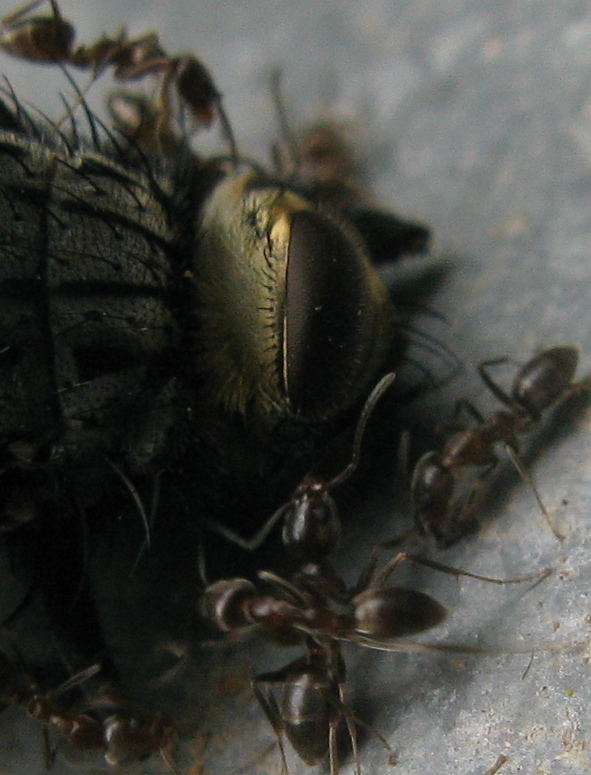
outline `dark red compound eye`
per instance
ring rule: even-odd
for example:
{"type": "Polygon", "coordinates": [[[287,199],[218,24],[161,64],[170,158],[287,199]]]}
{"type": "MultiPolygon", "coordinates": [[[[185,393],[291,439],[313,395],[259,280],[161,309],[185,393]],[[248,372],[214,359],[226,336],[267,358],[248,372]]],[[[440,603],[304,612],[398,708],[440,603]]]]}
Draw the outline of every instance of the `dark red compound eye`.
{"type": "Polygon", "coordinates": [[[351,392],[351,386],[361,379],[373,350],[371,339],[375,329],[375,319],[364,269],[364,254],[361,238],[350,229],[345,229],[322,213],[311,210],[299,210],[292,216],[286,283],[284,352],[284,379],[287,396],[295,412],[312,417],[326,406],[339,403],[339,398],[351,392]]]}

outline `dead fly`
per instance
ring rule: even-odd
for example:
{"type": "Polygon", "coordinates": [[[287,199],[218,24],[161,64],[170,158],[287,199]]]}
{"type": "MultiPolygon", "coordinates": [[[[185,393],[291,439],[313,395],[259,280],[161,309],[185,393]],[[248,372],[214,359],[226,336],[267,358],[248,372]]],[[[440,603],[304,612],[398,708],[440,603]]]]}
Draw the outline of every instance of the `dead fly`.
{"type": "MultiPolygon", "coordinates": [[[[154,33],[133,40],[124,30],[85,46],[74,44],[74,26],[62,16],[58,3],[38,0],[3,18],[0,45],[7,53],[43,64],[57,63],[74,85],[70,70],[89,71],[91,83],[108,72],[125,87],[146,80],[155,84],[155,93],[117,92],[110,98],[111,123],[106,125],[86,107],[84,88],[76,88],[64,121],[38,120],[7,84],[0,107],[0,514],[6,548],[20,576],[44,602],[60,646],[76,673],[110,650],[88,572],[99,548],[129,526],[137,555],[136,524],[163,544],[180,535],[184,555],[197,550],[204,518],[250,531],[276,510],[337,439],[351,431],[363,401],[377,379],[404,356],[404,339],[397,311],[372,262],[426,249],[428,230],[373,208],[342,164],[326,165],[326,145],[337,155],[337,138],[311,141],[281,170],[269,171],[240,157],[218,90],[206,67],[193,55],[169,56],[154,33]],[[226,144],[219,157],[203,158],[191,148],[191,131],[219,122],[226,144]],[[90,139],[82,139],[82,114],[90,139]]],[[[172,577],[178,562],[173,552],[162,578],[172,577]]],[[[123,751],[132,733],[123,729],[123,751]]],[[[108,727],[114,740],[123,727],[108,727]]]]}
{"type": "MultiPolygon", "coordinates": [[[[228,512],[232,503],[255,503],[264,483],[265,499],[281,501],[286,486],[299,480],[326,440],[347,424],[352,412],[390,360],[401,355],[396,312],[371,263],[372,251],[359,234],[371,212],[351,204],[337,208],[326,203],[313,175],[290,186],[231,154],[231,161],[199,159],[185,144],[178,167],[156,146],[148,148],[103,126],[89,115],[95,147],[83,151],[68,134],[38,128],[16,97],[8,95],[2,117],[0,190],[4,204],[0,289],[3,301],[0,330],[4,401],[0,421],[7,521],[25,522],[40,509],[20,495],[29,476],[45,502],[54,500],[52,475],[83,471],[82,479],[117,479],[132,496],[143,487],[131,479],[174,469],[174,478],[190,467],[216,495],[203,497],[209,512],[228,512]]],[[[223,115],[219,93],[194,57],[169,57],[153,35],[131,41],[125,32],[87,47],[73,47],[73,30],[53,0],[50,16],[31,15],[41,2],[33,3],[4,19],[3,48],[34,61],[67,63],[92,70],[93,79],[107,69],[124,82],[146,76],[158,81],[153,131],[159,136],[169,134],[180,111],[186,110],[202,126],[223,115]]],[[[390,258],[407,249],[424,250],[428,232],[410,223],[411,240],[395,218],[397,239],[390,242],[390,258]]],[[[75,507],[78,512],[101,496],[89,495],[86,480],[75,507]]]]}

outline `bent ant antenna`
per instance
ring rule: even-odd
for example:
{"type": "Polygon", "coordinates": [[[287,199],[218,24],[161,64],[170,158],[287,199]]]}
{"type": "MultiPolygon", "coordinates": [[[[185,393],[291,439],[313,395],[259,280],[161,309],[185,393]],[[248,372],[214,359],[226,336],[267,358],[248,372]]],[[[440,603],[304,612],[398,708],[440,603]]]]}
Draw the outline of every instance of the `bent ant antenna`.
{"type": "Polygon", "coordinates": [[[330,498],[329,491],[348,480],[355,472],[359,464],[361,446],[365,430],[369,419],[378,401],[395,380],[396,376],[394,372],[390,372],[381,378],[371,392],[364,405],[358,420],[352,447],[351,460],[342,471],[335,475],[327,482],[322,481],[310,474],[306,475],[294,493],[290,501],[284,504],[272,514],[262,527],[252,538],[246,539],[218,522],[205,517],[203,523],[205,527],[217,533],[246,551],[254,551],[262,545],[278,522],[296,508],[297,504],[312,494],[320,498],[324,497],[330,498]]]}

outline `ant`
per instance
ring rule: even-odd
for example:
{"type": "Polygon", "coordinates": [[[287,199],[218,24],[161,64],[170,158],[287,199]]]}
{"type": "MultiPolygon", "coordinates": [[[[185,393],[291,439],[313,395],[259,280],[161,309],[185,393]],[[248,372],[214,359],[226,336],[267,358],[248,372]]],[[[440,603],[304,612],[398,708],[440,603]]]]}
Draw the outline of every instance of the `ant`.
{"type": "Polygon", "coordinates": [[[75,28],[61,14],[57,0],[34,0],[1,20],[4,30],[0,37],[0,46],[13,55],[33,62],[67,64],[92,71],[91,85],[107,68],[112,68],[114,79],[126,82],[154,75],[160,79],[158,100],[150,102],[151,113],[147,117],[142,109],[132,110],[133,118],[121,122],[128,131],[134,129],[147,147],[160,148],[160,138],[168,139],[172,134],[175,123],[173,107],[174,92],[182,107],[186,108],[198,127],[209,127],[216,116],[220,119],[224,134],[230,145],[233,159],[238,157],[232,131],[221,101],[221,96],[208,70],[197,58],[191,55],[170,56],[161,47],[157,34],[151,33],[136,39],[130,39],[124,26],[114,37],[104,36],[89,46],[74,46],[75,28]],[[50,2],[52,12],[50,16],[30,16],[31,12],[45,2],[50,2]],[[143,137],[149,129],[152,138],[143,137]]]}
{"type": "Polygon", "coordinates": [[[291,555],[307,562],[319,562],[335,548],[341,533],[341,525],[337,506],[331,494],[332,490],[347,481],[358,468],[363,437],[370,416],[379,400],[395,380],[395,374],[391,372],[383,376],[372,390],[361,411],[355,431],[351,459],[342,471],[326,482],[310,473],[305,476],[294,492],[291,499],[276,510],[252,538],[246,539],[216,521],[204,518],[204,525],[246,551],[255,551],[264,543],[275,526],[283,519],[282,536],[283,546],[291,555]]]}
{"type": "Polygon", "coordinates": [[[483,362],[478,367],[479,375],[488,389],[507,408],[496,411],[488,420],[467,400],[457,402],[457,410],[465,409],[477,423],[473,426],[456,428],[446,441],[440,451],[430,451],[420,458],[414,470],[411,488],[416,523],[421,533],[430,534],[443,544],[455,540],[472,518],[477,495],[500,463],[496,450],[496,444],[502,444],[520,476],[532,489],[540,509],[553,533],[560,540],[564,539],[553,526],[533,479],[526,469],[520,457],[520,436],[533,430],[538,426],[545,411],[574,395],[591,389],[591,381],[573,382],[579,356],[578,348],[571,345],[563,345],[548,349],[538,354],[520,368],[514,378],[510,392],[505,391],[489,374],[489,368],[508,362],[504,357],[483,362]],[[451,505],[458,475],[466,468],[483,468],[477,476],[457,513],[452,513],[451,505]]]}
{"type": "MultiPolygon", "coordinates": [[[[478,652],[476,648],[418,644],[398,639],[426,631],[446,619],[446,609],[435,599],[419,591],[386,585],[388,579],[401,564],[410,561],[456,577],[464,576],[498,584],[518,583],[544,578],[549,571],[515,579],[503,580],[473,574],[409,553],[398,553],[380,569],[376,567],[381,553],[403,539],[377,545],[354,586],[349,588],[329,560],[341,536],[341,521],[331,490],[349,478],[358,466],[362,439],[368,420],[377,402],[395,379],[395,374],[387,374],[375,386],[362,409],[355,433],[351,461],[341,472],[326,483],[309,473],[296,490],[291,500],[275,512],[255,537],[247,541],[214,521],[207,525],[249,551],[258,548],[278,522],[283,519],[282,541],[286,551],[300,562],[300,568],[289,580],[267,570],[257,573],[261,588],[245,578],[224,579],[207,585],[200,602],[200,615],[220,632],[235,633],[254,631],[278,645],[302,646],[304,654],[279,670],[258,674],[252,681],[253,692],[278,737],[283,774],[288,773],[283,738],[287,738],[298,756],[311,767],[328,755],[331,775],[338,774],[336,742],[339,723],[345,721],[352,747],[356,773],[360,773],[356,726],[366,726],[345,704],[346,670],[340,644],[342,640],[376,650],[421,652],[432,650],[478,652]],[[280,702],[274,689],[278,684],[284,688],[280,702]]],[[[372,729],[389,751],[391,746],[377,731],[372,729]]]]}
{"type": "Polygon", "coordinates": [[[158,752],[174,775],[180,775],[169,754],[173,739],[174,731],[171,721],[163,713],[149,714],[136,706],[106,697],[99,697],[79,706],[67,700],[66,695],[95,677],[101,670],[101,664],[95,664],[72,676],[55,689],[44,692],[24,667],[24,658],[5,626],[3,632],[5,641],[14,653],[15,658],[12,662],[5,653],[0,652],[0,701],[7,705],[18,705],[32,718],[43,724],[45,763],[47,770],[53,766],[57,748],[50,743],[50,734],[54,734],[74,752],[83,753],[101,752],[109,765],[115,766],[125,763],[142,760],[158,752]]]}
{"type": "MultiPolygon", "coordinates": [[[[401,564],[411,561],[456,577],[465,576],[498,584],[516,583],[543,578],[548,571],[516,579],[500,580],[467,572],[408,553],[399,553],[378,570],[377,563],[382,551],[395,543],[377,545],[355,585],[349,588],[330,562],[330,555],[338,543],[341,531],[340,517],[329,490],[353,474],[358,464],[360,444],[369,417],[378,399],[393,381],[394,375],[388,374],[377,384],[364,405],[356,430],[351,461],[342,473],[325,483],[308,474],[297,489],[292,500],[276,512],[253,540],[239,542],[246,548],[256,548],[279,520],[283,518],[282,538],[286,551],[301,562],[299,569],[289,580],[269,571],[258,572],[259,587],[246,578],[223,579],[207,585],[200,602],[201,616],[221,633],[257,632],[277,645],[302,646],[305,654],[281,669],[256,676],[252,684],[255,696],[278,736],[283,773],[288,772],[282,737],[287,738],[300,758],[309,765],[315,765],[328,753],[331,775],[337,775],[336,735],[341,719],[346,722],[355,761],[355,772],[360,773],[356,726],[362,723],[345,704],[346,668],[339,643],[345,641],[376,650],[395,651],[462,650],[473,654],[479,649],[426,645],[398,640],[425,631],[441,623],[446,618],[446,609],[438,601],[420,591],[385,585],[388,579],[401,564]],[[277,684],[283,687],[282,701],[278,702],[274,689],[277,684]]],[[[212,522],[211,526],[232,541],[235,534],[212,522]]],[[[389,744],[373,729],[389,750],[389,744]]]]}
{"type": "Polygon", "coordinates": [[[354,152],[347,138],[344,128],[332,122],[316,122],[297,134],[292,131],[281,91],[281,72],[275,69],[271,78],[271,92],[280,131],[281,142],[273,144],[272,153],[275,169],[280,179],[293,182],[311,200],[343,212],[361,234],[369,250],[373,262],[377,264],[393,261],[403,255],[422,253],[428,249],[430,230],[423,224],[404,220],[393,214],[375,208],[375,204],[358,180],[359,176],[354,152]]]}
{"type": "Polygon", "coordinates": [[[346,722],[355,760],[355,772],[360,772],[355,725],[361,723],[345,704],[346,670],[340,647],[342,641],[377,650],[415,652],[434,650],[477,653],[477,648],[415,643],[397,639],[423,632],[441,623],[446,617],[446,608],[433,598],[421,592],[406,588],[386,585],[388,578],[403,563],[411,561],[457,577],[464,576],[498,584],[518,583],[544,578],[549,571],[515,579],[503,580],[477,575],[404,552],[398,554],[377,571],[374,556],[354,587],[349,589],[327,560],[306,565],[289,580],[270,572],[260,571],[257,576],[262,588],[243,578],[225,579],[212,583],[205,590],[199,606],[202,616],[220,632],[233,633],[254,631],[278,645],[303,646],[304,655],[279,670],[258,675],[253,680],[253,692],[279,738],[283,774],[287,769],[282,737],[286,737],[302,760],[311,766],[321,760],[328,751],[331,775],[337,775],[336,738],[337,729],[342,718],[346,722]],[[278,702],[272,689],[277,683],[283,686],[282,701],[278,702]]]}

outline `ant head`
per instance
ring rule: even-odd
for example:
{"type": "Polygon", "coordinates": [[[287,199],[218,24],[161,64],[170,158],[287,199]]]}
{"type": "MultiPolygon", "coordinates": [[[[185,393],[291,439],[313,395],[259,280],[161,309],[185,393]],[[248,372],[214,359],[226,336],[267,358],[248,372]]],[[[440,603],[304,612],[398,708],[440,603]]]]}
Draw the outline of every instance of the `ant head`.
{"type": "Polygon", "coordinates": [[[579,352],[577,347],[570,345],[564,345],[545,350],[533,358],[520,369],[516,376],[512,390],[512,398],[519,407],[528,412],[530,416],[536,420],[540,419],[542,412],[551,406],[565,394],[572,382],[578,364],[579,352]]]}
{"type": "Polygon", "coordinates": [[[336,547],[341,535],[341,524],[336,505],[329,492],[328,486],[316,480],[306,479],[298,491],[284,518],[282,537],[283,545],[290,554],[299,560],[308,563],[317,563],[323,561],[336,547]]]}

